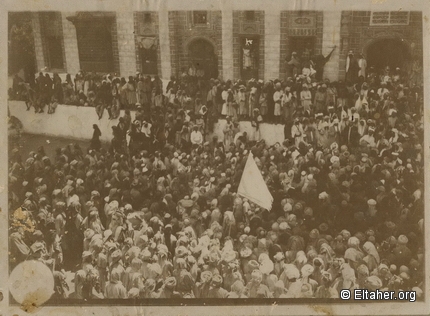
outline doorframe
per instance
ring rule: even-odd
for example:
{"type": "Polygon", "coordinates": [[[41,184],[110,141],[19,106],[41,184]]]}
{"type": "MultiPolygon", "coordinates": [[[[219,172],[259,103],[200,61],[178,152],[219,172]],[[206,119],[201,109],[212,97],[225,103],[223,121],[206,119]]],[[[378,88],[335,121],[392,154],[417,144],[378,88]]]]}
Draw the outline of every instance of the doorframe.
{"type": "Polygon", "coordinates": [[[410,60],[406,62],[406,67],[402,70],[404,71],[408,69],[405,69],[410,67],[414,57],[412,53],[411,43],[406,39],[405,39],[398,34],[394,33],[382,33],[382,34],[371,39],[366,42],[363,48],[362,52],[366,60],[368,60],[368,52],[370,47],[379,42],[385,40],[393,40],[399,42],[406,49],[409,59],[410,60]]]}
{"type": "Polygon", "coordinates": [[[395,40],[402,44],[407,50],[410,57],[410,58],[414,57],[412,55],[411,44],[408,40],[395,33],[391,33],[393,34],[384,34],[368,40],[363,47],[362,53],[363,53],[366,58],[367,58],[367,54],[370,47],[379,42],[383,40],[395,40]]]}
{"type": "Polygon", "coordinates": [[[191,44],[195,41],[200,40],[204,40],[208,42],[213,46],[214,52],[216,55],[217,47],[216,42],[212,39],[208,37],[204,36],[192,36],[185,41],[183,45],[183,48],[185,52],[189,53],[189,48],[191,44]]]}
{"type": "Polygon", "coordinates": [[[259,76],[261,76],[260,71],[260,67],[261,49],[260,45],[261,41],[261,36],[258,34],[240,34],[239,37],[239,43],[240,47],[239,56],[239,70],[240,78],[243,80],[248,80],[252,78],[246,78],[244,77],[243,62],[243,53],[242,49],[244,48],[242,45],[242,40],[248,38],[253,40],[257,39],[258,43],[257,47],[258,55],[256,58],[257,62],[257,66],[255,75],[251,76],[255,79],[259,79],[259,76]]]}
{"type": "MultiPolygon", "coordinates": [[[[194,36],[185,41],[184,45],[184,49],[186,53],[188,64],[186,65],[185,66],[187,70],[191,61],[190,46],[195,42],[201,40],[205,41],[212,45],[214,57],[214,59],[216,63],[216,72],[219,77],[219,59],[217,53],[217,47],[215,41],[210,38],[203,36],[194,36]]],[[[204,76],[207,76],[206,72],[204,76]]]]}
{"type": "MultiPolygon", "coordinates": [[[[312,51],[313,49],[313,54],[315,54],[316,48],[315,48],[317,40],[317,36],[315,35],[307,36],[309,35],[304,36],[300,36],[294,35],[292,36],[288,36],[288,37],[287,58],[291,58],[292,51],[293,52],[297,52],[297,51],[292,44],[292,41],[293,43],[294,39],[301,38],[305,39],[308,38],[312,40],[313,40],[313,44],[312,51]]],[[[301,58],[302,57],[300,53],[299,58],[301,58]]],[[[312,57],[311,55],[310,57],[312,57]]]]}
{"type": "MultiPolygon", "coordinates": [[[[110,73],[117,72],[116,69],[115,51],[117,48],[116,42],[114,38],[114,27],[116,28],[116,24],[114,19],[105,17],[100,18],[95,18],[95,22],[103,26],[109,34],[110,38],[110,44],[112,56],[111,57],[111,61],[108,61],[108,63],[111,63],[111,70],[107,71],[90,71],[88,72],[103,73],[110,73]]],[[[88,23],[92,21],[85,19],[81,19],[74,22],[77,39],[78,55],[79,61],[82,69],[82,61],[80,55],[82,52],[82,47],[78,38],[81,31],[83,31],[82,27],[83,25],[79,22],[88,23]]],[[[84,63],[94,62],[92,61],[84,61],[84,63]]]]}

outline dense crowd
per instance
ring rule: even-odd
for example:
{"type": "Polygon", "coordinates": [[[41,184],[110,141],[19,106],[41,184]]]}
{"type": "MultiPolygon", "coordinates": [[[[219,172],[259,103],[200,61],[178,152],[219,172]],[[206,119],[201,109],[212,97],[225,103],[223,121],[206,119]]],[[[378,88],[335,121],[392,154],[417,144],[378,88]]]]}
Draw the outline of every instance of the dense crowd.
{"type": "MultiPolygon", "coordinates": [[[[116,116],[108,106],[118,101],[118,107],[127,110],[113,129],[113,139],[108,147],[101,145],[99,127],[94,123],[94,136],[86,152],[74,143],[58,149],[55,158],[47,157],[42,147],[26,156],[16,147],[10,154],[9,179],[10,241],[10,268],[25,260],[39,260],[52,268],[56,284],[54,297],[68,298],[65,270],[75,274],[71,297],[83,299],[102,298],[338,298],[340,289],[415,290],[419,299],[424,291],[424,246],[423,223],[424,210],[423,111],[422,87],[411,84],[409,79],[398,71],[370,69],[366,74],[349,77],[347,82],[332,82],[305,68],[286,80],[224,81],[212,78],[202,87],[197,79],[185,73],[177,80],[173,77],[164,91],[160,81],[138,75],[127,82],[119,78],[120,90],[115,83],[116,78],[105,76],[94,88],[83,75],[73,82],[66,80],[67,89],[80,92],[66,95],[61,82],[42,98],[46,104],[51,93],[59,103],[61,92],[65,101],[71,95],[78,96],[77,103],[108,109],[109,115],[116,116]],[[274,199],[272,210],[267,210],[236,194],[247,158],[251,151],[274,199]],[[268,145],[259,133],[259,125],[263,120],[285,125],[285,142],[268,145]],[[218,117],[226,117],[223,139],[207,137],[218,117]],[[241,131],[237,121],[250,119],[253,130],[251,135],[241,131]],[[129,110],[136,108],[134,118],[129,110]]],[[[44,108],[32,103],[37,112],[44,108]]]]}

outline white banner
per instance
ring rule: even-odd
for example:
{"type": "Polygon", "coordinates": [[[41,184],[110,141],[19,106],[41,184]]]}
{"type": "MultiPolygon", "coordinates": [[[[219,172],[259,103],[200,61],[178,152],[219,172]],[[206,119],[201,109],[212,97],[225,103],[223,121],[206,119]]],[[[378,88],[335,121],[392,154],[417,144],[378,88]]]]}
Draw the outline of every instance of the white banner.
{"type": "Polygon", "coordinates": [[[272,207],[273,198],[253,157],[252,153],[250,153],[242,175],[241,181],[238,188],[238,194],[258,205],[270,211],[272,207]]]}

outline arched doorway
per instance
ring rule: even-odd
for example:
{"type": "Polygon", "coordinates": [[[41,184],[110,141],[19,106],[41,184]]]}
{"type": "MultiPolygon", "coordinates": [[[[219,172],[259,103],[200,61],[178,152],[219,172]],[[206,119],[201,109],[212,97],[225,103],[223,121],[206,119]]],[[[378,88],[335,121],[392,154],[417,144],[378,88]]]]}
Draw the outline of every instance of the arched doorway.
{"type": "Polygon", "coordinates": [[[198,74],[203,75],[203,77],[207,79],[212,78],[218,78],[218,66],[217,57],[215,53],[214,46],[207,40],[200,38],[194,40],[189,44],[188,48],[190,65],[189,66],[193,65],[196,69],[198,74]]]}
{"type": "Polygon", "coordinates": [[[373,66],[377,72],[383,69],[388,65],[392,70],[398,67],[403,70],[408,69],[411,60],[411,56],[410,51],[408,46],[405,42],[400,39],[394,38],[383,38],[372,43],[368,46],[366,54],[368,67],[373,66]]]}

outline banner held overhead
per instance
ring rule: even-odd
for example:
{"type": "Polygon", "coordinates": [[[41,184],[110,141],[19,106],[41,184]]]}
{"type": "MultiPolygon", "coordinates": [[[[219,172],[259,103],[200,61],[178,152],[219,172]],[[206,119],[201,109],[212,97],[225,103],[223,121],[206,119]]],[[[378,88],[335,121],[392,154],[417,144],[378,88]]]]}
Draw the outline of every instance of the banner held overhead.
{"type": "Polygon", "coordinates": [[[238,194],[256,204],[270,211],[272,207],[273,198],[253,157],[252,153],[250,153],[247,160],[242,176],[238,189],[238,194]]]}

